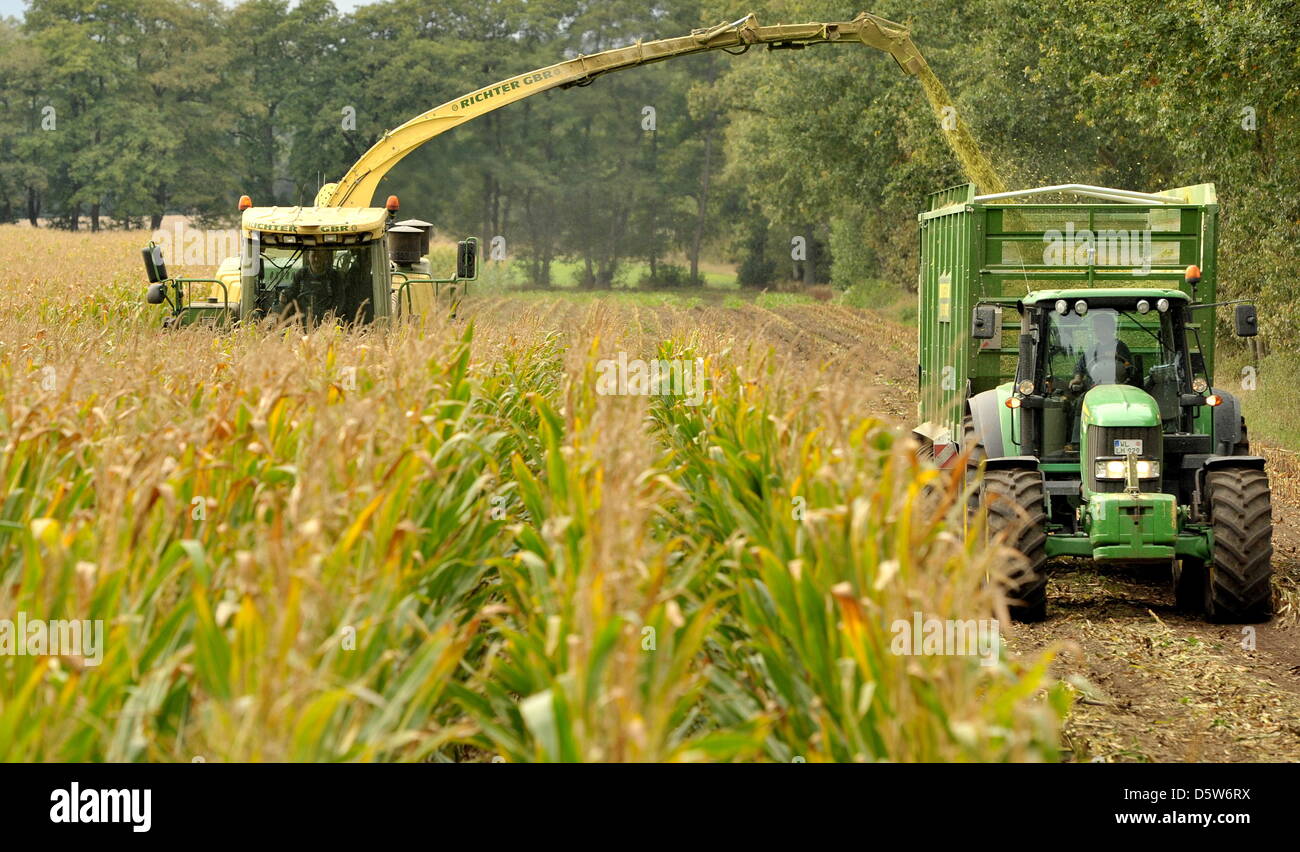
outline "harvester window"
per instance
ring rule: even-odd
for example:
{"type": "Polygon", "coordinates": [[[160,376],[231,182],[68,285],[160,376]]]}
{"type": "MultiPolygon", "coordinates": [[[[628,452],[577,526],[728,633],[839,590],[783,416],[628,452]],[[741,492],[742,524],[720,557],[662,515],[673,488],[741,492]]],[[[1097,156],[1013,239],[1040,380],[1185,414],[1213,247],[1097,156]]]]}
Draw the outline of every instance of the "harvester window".
{"type": "Polygon", "coordinates": [[[263,247],[260,253],[261,262],[257,265],[255,286],[258,309],[264,315],[301,316],[315,323],[331,315],[341,320],[369,322],[374,319],[374,297],[375,249],[372,243],[344,248],[304,247],[263,247]]]}

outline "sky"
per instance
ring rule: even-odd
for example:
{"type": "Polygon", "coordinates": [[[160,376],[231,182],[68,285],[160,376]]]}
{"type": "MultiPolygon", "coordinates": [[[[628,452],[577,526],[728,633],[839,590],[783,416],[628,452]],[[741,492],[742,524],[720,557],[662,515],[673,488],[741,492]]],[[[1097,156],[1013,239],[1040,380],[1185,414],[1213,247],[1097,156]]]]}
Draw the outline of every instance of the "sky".
{"type": "MultiPolygon", "coordinates": [[[[22,17],[27,0],[0,0],[0,17],[22,17]]],[[[341,12],[348,12],[360,5],[364,5],[373,0],[333,0],[335,7],[341,12]]],[[[229,4],[231,0],[225,0],[229,4]]]]}

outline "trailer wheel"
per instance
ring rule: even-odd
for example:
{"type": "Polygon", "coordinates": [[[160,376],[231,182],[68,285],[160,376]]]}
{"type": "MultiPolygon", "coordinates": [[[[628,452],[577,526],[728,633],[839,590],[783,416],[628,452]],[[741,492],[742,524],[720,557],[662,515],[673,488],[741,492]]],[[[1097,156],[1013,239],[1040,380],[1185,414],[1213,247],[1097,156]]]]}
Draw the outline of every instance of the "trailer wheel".
{"type": "Polygon", "coordinates": [[[1267,475],[1263,470],[1241,468],[1213,471],[1207,475],[1207,499],[1214,540],[1212,559],[1206,566],[1204,581],[1204,611],[1208,620],[1221,623],[1247,623],[1267,620],[1271,614],[1272,539],[1271,492],[1267,475]]]}
{"type": "Polygon", "coordinates": [[[962,419],[962,450],[970,453],[967,460],[967,467],[976,468],[987,458],[987,452],[973,425],[973,417],[968,414],[962,419]]]}
{"type": "Polygon", "coordinates": [[[982,501],[988,512],[987,530],[991,538],[1000,538],[1024,557],[1024,563],[1014,566],[1007,579],[1006,591],[1011,618],[1023,622],[1037,622],[1046,619],[1046,527],[1045,493],[1041,474],[1036,470],[1016,469],[986,471],[981,491],[982,501]]]}

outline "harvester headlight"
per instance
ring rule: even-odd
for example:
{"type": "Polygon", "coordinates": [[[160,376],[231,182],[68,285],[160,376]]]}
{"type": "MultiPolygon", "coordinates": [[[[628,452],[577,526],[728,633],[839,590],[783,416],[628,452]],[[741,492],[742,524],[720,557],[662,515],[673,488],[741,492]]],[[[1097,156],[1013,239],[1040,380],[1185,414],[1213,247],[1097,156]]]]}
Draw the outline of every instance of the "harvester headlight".
{"type": "Polygon", "coordinates": [[[1024,395],[1029,395],[1033,393],[1035,388],[1034,381],[1027,379],[1022,381],[1016,386],[1019,392],[1024,395]]]}
{"type": "Polygon", "coordinates": [[[1150,304],[1148,300],[1142,299],[1137,302],[1136,307],[1138,314],[1148,314],[1151,308],[1150,304]]]}
{"type": "MultiPolygon", "coordinates": [[[[1127,461],[1122,459],[1096,460],[1094,471],[1095,478],[1099,480],[1121,480],[1126,478],[1127,461]]],[[[1135,462],[1138,479],[1154,479],[1160,477],[1160,465],[1159,461],[1138,458],[1135,462]]]]}
{"type": "Polygon", "coordinates": [[[1204,393],[1208,388],[1208,382],[1202,377],[1197,376],[1192,380],[1192,389],[1197,393],[1204,393]]]}
{"type": "Polygon", "coordinates": [[[1057,313],[1063,316],[1068,313],[1068,303],[1063,299],[1058,299],[1054,306],[1057,313]]]}
{"type": "Polygon", "coordinates": [[[1164,313],[1168,312],[1170,305],[1169,300],[1165,298],[1162,298],[1157,301],[1157,309],[1160,313],[1164,313]]]}
{"type": "Polygon", "coordinates": [[[1082,300],[1080,300],[1075,303],[1074,308],[1075,312],[1080,316],[1086,315],[1088,311],[1088,306],[1086,302],[1082,300]]]}

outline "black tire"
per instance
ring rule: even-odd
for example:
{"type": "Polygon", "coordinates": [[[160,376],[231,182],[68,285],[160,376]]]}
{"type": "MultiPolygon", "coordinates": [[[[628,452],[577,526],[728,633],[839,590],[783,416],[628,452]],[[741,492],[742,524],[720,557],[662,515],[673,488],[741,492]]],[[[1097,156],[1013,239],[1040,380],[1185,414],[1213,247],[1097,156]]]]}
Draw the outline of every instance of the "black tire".
{"type": "Polygon", "coordinates": [[[987,529],[991,540],[1001,540],[1024,556],[1024,561],[1009,572],[1005,589],[1012,619],[1022,622],[1038,622],[1046,619],[1046,522],[1045,495],[1042,477],[1039,471],[1020,469],[986,471],[981,491],[983,504],[988,512],[987,529]]]}
{"type": "Polygon", "coordinates": [[[1206,494],[1210,520],[1214,535],[1214,551],[1206,569],[1204,588],[1204,611],[1208,620],[1219,623],[1247,623],[1265,621],[1271,616],[1272,539],[1271,492],[1267,475],[1263,470],[1239,468],[1213,471],[1206,476],[1206,494]]]}

